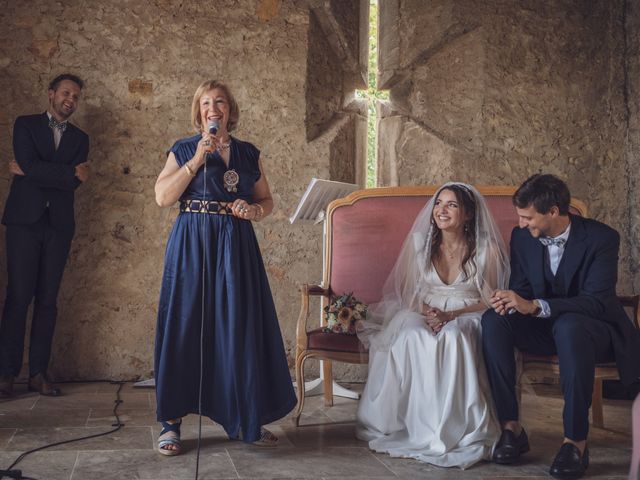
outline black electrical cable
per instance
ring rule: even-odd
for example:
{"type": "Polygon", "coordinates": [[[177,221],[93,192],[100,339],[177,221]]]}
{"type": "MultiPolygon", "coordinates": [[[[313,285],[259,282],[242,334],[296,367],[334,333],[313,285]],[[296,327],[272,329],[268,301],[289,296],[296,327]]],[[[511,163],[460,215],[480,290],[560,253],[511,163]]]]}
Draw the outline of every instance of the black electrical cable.
{"type": "MultiPolygon", "coordinates": [[[[196,457],[195,480],[198,480],[199,470],[199,462],[201,449],[202,427],[202,397],[203,375],[203,344],[204,332],[205,310],[206,303],[205,299],[206,265],[207,246],[206,229],[207,214],[201,214],[200,222],[201,226],[202,262],[202,278],[201,315],[200,346],[199,398],[198,401],[198,413],[199,417],[198,426],[198,433],[196,457]]],[[[204,167],[202,205],[206,200],[207,184],[206,186],[207,176],[207,171],[208,153],[205,157],[204,167]]]]}
{"type": "Polygon", "coordinates": [[[0,480],[5,477],[20,480],[37,480],[30,477],[23,476],[20,470],[13,470],[13,468],[27,456],[32,453],[53,447],[74,442],[105,436],[116,432],[125,426],[121,421],[117,413],[118,406],[123,402],[120,397],[120,393],[125,382],[110,382],[110,383],[119,385],[114,403],[113,414],[117,421],[111,425],[115,428],[106,432],[90,435],[72,439],[49,444],[33,449],[23,453],[5,470],[0,470],[0,480]]]}

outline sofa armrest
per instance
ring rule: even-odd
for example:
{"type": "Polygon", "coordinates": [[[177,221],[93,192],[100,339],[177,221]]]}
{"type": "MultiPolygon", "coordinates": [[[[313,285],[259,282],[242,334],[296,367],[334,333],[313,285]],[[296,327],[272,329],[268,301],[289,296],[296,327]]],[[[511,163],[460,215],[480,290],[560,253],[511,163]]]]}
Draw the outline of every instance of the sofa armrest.
{"type": "Polygon", "coordinates": [[[307,349],[308,345],[307,328],[307,321],[309,309],[309,300],[311,296],[320,296],[329,297],[329,289],[322,288],[318,285],[303,284],[300,288],[301,296],[301,307],[296,328],[296,341],[297,351],[299,352],[307,349]]]}

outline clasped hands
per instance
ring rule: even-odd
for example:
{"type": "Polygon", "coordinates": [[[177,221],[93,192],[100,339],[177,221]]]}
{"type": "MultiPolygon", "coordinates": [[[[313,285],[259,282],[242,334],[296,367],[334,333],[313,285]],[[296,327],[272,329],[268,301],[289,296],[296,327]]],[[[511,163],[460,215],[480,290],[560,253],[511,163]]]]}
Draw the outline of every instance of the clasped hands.
{"type": "Polygon", "coordinates": [[[490,300],[490,304],[496,313],[503,315],[513,313],[516,311],[524,315],[532,315],[537,309],[536,305],[530,300],[524,299],[515,292],[511,290],[496,290],[493,294],[490,300]]]}
{"type": "Polygon", "coordinates": [[[426,304],[423,304],[422,313],[426,318],[427,324],[435,334],[439,333],[446,324],[455,318],[454,312],[446,312],[434,307],[432,307],[426,304]]]}
{"type": "MultiPolygon", "coordinates": [[[[75,176],[82,182],[86,182],[89,177],[89,171],[90,169],[89,162],[84,162],[75,166],[75,176]]],[[[9,173],[13,175],[25,176],[24,172],[16,161],[14,160],[9,162],[9,173]]]]}

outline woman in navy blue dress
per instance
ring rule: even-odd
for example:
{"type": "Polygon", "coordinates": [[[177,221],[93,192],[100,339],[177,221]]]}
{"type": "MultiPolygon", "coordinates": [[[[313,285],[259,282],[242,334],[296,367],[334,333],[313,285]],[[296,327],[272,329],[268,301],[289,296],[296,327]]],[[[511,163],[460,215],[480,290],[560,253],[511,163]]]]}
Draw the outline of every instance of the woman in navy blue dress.
{"type": "Polygon", "coordinates": [[[192,105],[192,123],[198,134],[175,142],[169,153],[167,163],[156,181],[156,202],[164,208],[180,202],[180,211],[168,240],[159,305],[155,352],[157,416],[163,427],[158,442],[159,453],[173,455],[180,453],[180,422],[184,415],[200,412],[223,426],[230,438],[260,445],[275,445],[278,438],[262,426],[287,415],[296,402],[272,296],[252,223],[264,219],[273,210],[273,202],[258,149],[251,144],[229,136],[238,123],[239,109],[228,87],[218,81],[207,81],[197,88],[192,105]]]}

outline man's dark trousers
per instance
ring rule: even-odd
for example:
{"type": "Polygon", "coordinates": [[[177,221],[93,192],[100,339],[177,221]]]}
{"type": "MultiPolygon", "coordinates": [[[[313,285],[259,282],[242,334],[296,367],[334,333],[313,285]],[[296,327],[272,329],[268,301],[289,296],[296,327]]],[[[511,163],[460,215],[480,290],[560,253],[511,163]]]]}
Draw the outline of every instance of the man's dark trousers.
{"type": "Polygon", "coordinates": [[[5,375],[17,376],[21,370],[23,356],[25,329],[28,308],[35,296],[31,329],[29,353],[29,376],[47,372],[57,313],[57,297],[74,231],[55,229],[51,224],[47,209],[36,223],[29,225],[7,225],[6,230],[7,260],[8,279],[7,292],[0,329],[0,364],[5,375]]]}
{"type": "Polygon", "coordinates": [[[516,368],[513,348],[529,353],[541,355],[559,355],[560,379],[565,402],[563,417],[565,436],[576,441],[586,440],[588,432],[588,413],[591,403],[594,379],[595,362],[611,361],[612,357],[611,338],[607,326],[603,322],[575,313],[566,313],[555,319],[545,319],[517,314],[502,316],[490,309],[483,315],[482,324],[485,362],[499,421],[519,420],[519,412],[515,388],[516,368]]]}

